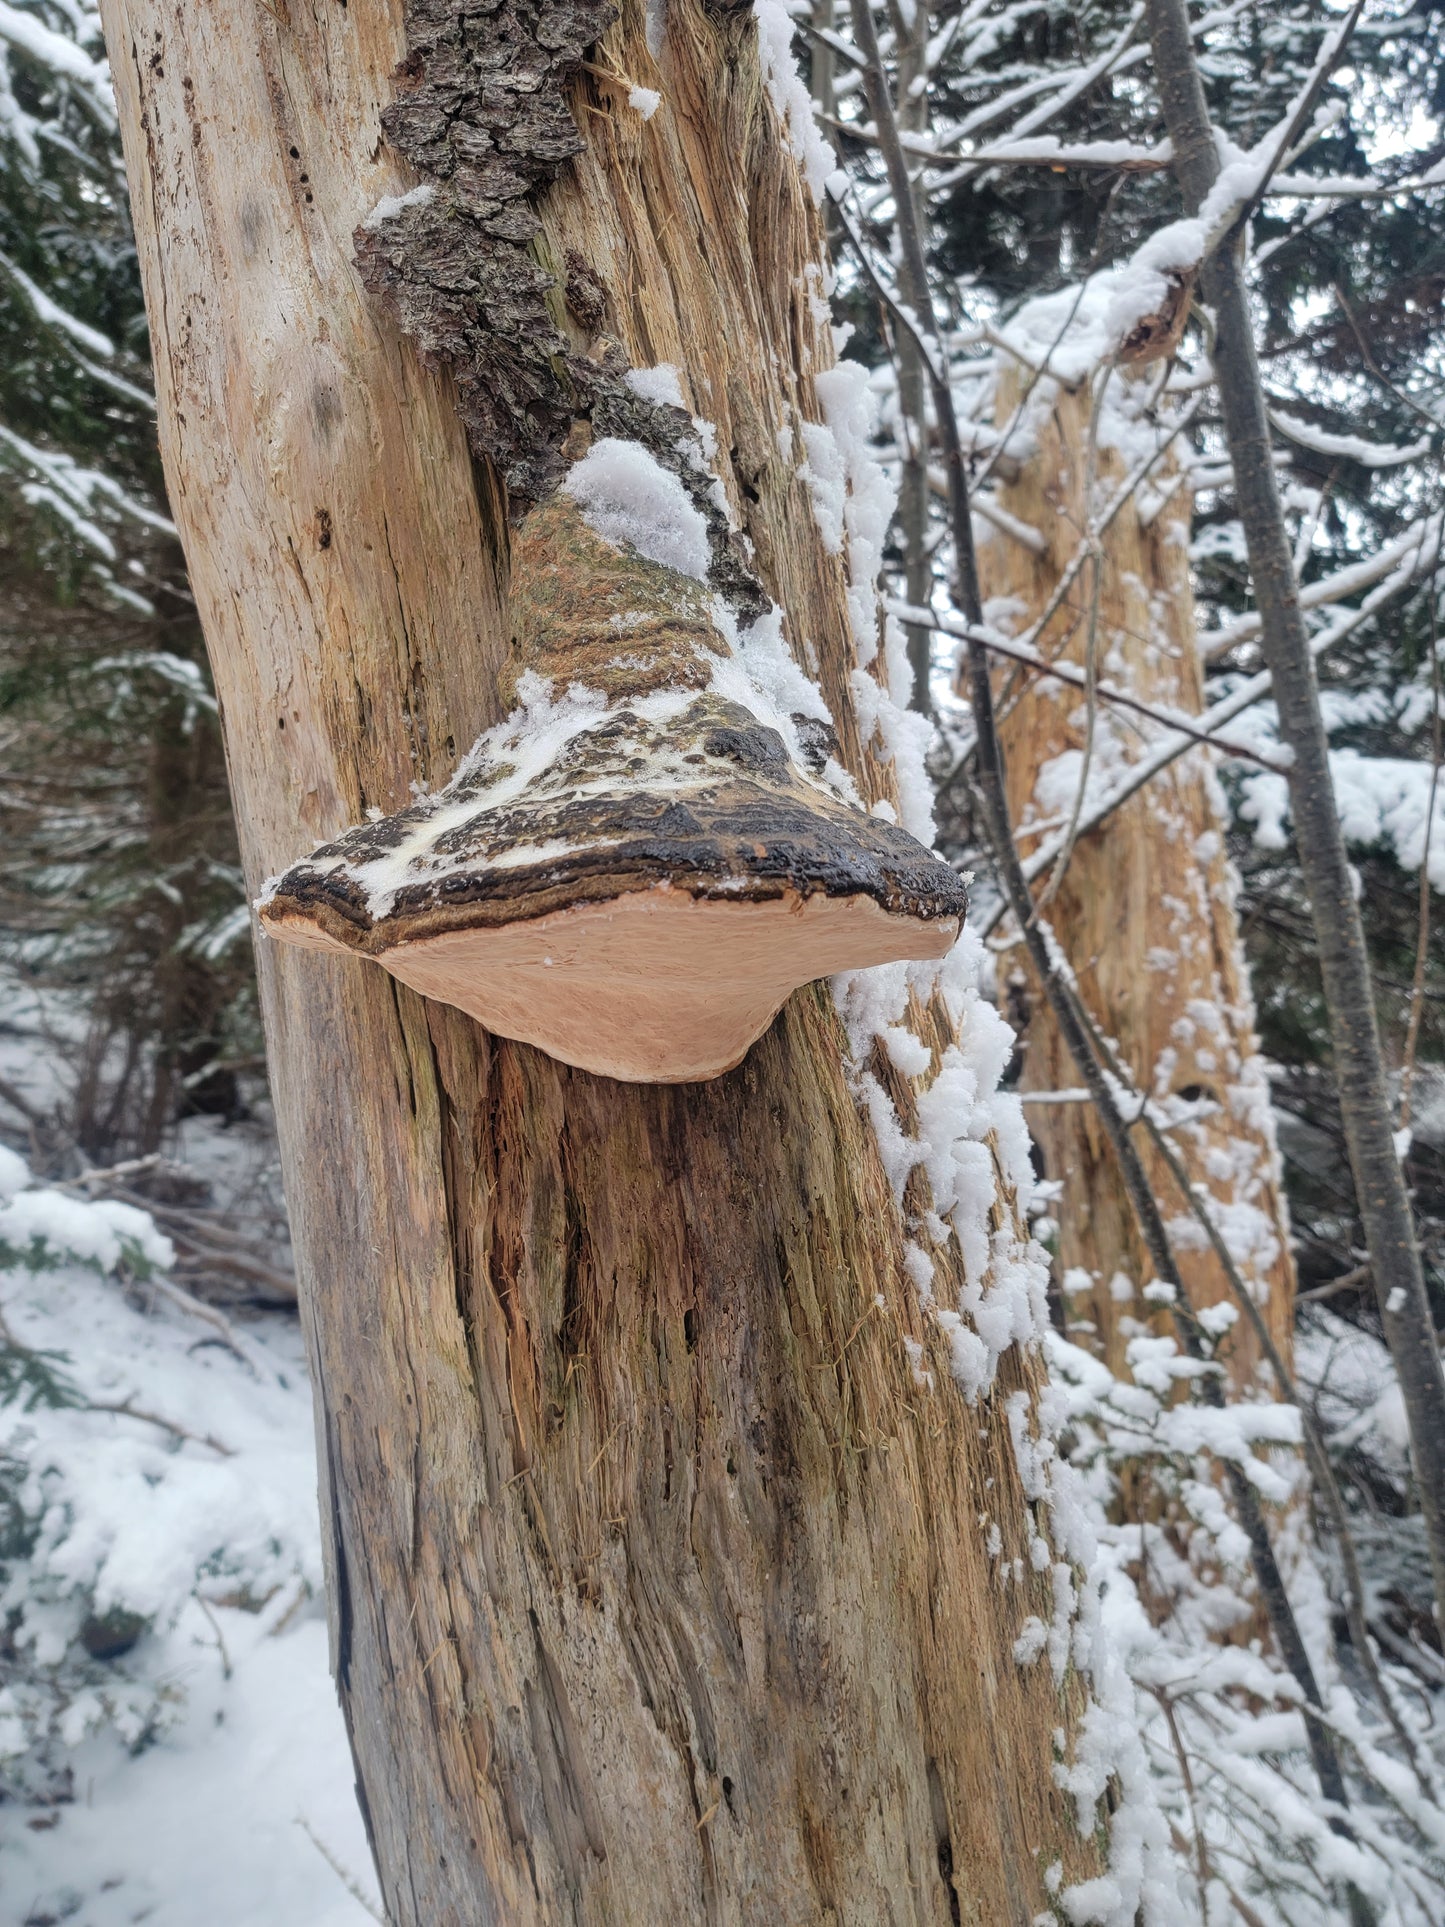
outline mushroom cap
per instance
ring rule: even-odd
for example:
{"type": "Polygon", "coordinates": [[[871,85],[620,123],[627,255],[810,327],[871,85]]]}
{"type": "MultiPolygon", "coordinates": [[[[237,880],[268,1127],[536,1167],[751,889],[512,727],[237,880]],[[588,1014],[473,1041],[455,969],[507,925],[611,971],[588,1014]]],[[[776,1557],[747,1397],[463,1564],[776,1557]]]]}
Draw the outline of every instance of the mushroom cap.
{"type": "Polygon", "coordinates": [[[899,827],[864,814],[797,770],[779,733],[724,696],[685,691],[601,711],[583,706],[531,739],[491,733],[443,793],[324,845],[272,885],[261,905],[262,925],[279,940],[371,957],[420,992],[463,1009],[493,1032],[536,1045],[566,1063],[626,1081],[675,1082],[709,1079],[735,1066],[798,985],[847,969],[947,952],[967,910],[963,879],[899,827]]]}

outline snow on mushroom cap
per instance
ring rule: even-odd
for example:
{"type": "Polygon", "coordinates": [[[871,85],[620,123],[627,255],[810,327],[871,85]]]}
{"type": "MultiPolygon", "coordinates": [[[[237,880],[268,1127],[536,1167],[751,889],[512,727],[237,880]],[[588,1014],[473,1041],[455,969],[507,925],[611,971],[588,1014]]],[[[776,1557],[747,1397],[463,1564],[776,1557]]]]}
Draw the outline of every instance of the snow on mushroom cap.
{"type": "Polygon", "coordinates": [[[562,483],[562,490],[576,501],[588,526],[606,541],[631,547],[638,555],[705,582],[711,557],[706,523],[677,477],[662,467],[642,444],[604,436],[573,466],[562,483]]]}

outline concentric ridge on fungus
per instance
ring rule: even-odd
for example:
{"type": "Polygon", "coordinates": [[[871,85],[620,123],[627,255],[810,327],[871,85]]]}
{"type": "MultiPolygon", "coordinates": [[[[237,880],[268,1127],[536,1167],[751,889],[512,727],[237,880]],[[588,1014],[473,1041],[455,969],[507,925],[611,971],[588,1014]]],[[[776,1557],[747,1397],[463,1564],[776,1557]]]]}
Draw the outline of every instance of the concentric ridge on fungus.
{"type": "Polygon", "coordinates": [[[493,928],[661,887],[683,898],[737,905],[826,896],[864,896],[890,917],[955,926],[967,908],[959,875],[896,825],[864,815],[799,776],[779,735],[738,704],[706,692],[666,721],[649,723],[629,708],[610,710],[576,735],[522,795],[498,802],[513,767],[500,757],[484,756],[437,795],[377,822],[358,825],[286,872],[266,904],[268,928],[301,915],[346,948],[384,960],[395,947],[446,931],[493,928]]]}

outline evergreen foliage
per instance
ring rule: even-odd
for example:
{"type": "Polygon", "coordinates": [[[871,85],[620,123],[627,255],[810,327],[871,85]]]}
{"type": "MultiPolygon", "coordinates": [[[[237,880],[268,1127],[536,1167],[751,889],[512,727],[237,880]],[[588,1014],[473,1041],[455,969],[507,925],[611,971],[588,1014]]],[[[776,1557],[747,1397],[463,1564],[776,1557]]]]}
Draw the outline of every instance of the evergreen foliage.
{"type": "Polygon", "coordinates": [[[71,1064],[63,1117],[25,1119],[49,1155],[65,1157],[68,1142],[90,1159],[153,1150],[178,1112],[196,1106],[233,1112],[241,1104],[236,1068],[257,1058],[248,932],[213,699],[178,545],[166,517],[149,382],[148,343],[113,110],[94,10],[70,0],[15,0],[0,25],[0,759],[0,834],[8,856],[0,877],[0,959],[74,994],[77,1024],[62,1044],[71,1064]]]}

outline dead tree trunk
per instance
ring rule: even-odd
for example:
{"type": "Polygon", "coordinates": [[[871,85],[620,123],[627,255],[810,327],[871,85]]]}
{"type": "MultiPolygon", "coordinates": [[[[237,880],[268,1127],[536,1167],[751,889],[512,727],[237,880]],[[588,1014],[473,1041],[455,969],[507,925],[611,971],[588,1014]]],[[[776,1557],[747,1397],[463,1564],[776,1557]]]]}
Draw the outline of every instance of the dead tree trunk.
{"type": "MultiPolygon", "coordinates": [[[[1316,675],[1277,483],[1245,272],[1245,227],[1232,230],[1202,266],[1199,286],[1214,315],[1213,365],[1260,624],[1260,649],[1271,676],[1282,741],[1291,753],[1289,784],[1294,833],[1310,905],[1330,1026],[1341,1114],[1383,1330],[1400,1382],[1433,1576],[1437,1620],[1445,1625],[1445,1380],[1408,1190],[1394,1143],[1394,1121],[1375,1009],[1371,969],[1333,786],[1316,675]]],[[[1189,214],[1197,214],[1219,175],[1220,160],[1183,0],[1148,0],[1148,19],[1160,100],[1173,152],[1173,169],[1189,214]]]]}
{"type": "MultiPolygon", "coordinates": [[[[851,1091],[838,1015],[822,986],[802,990],[736,1072],[700,1086],[617,1085],[499,1040],[360,960],[262,947],[264,1009],[317,1399],[337,1677],[389,1915],[397,1927],[530,1922],[1017,1922],[1047,1907],[1046,1869],[1090,1878],[1101,1857],[1054,1778],[1056,1730],[1072,1731],[1083,1689],[1012,1657],[1026,1615],[1053,1616],[1051,1577],[1028,1560],[1044,1521],[1014,1462],[1006,1400],[1037,1387],[1037,1365],[1016,1346],[972,1408],[949,1383],[947,1348],[918,1310],[888,1176],[851,1091]]],[[[764,84],[752,14],[683,1],[656,12],[463,8],[441,0],[392,3],[108,0],[105,8],[151,314],[167,474],[216,673],[247,873],[254,887],[321,839],[446,777],[498,708],[509,660],[507,493],[492,466],[474,461],[461,421],[511,407],[517,356],[581,382],[669,362],[718,437],[718,472],[769,591],[836,718],[840,754],[873,798],[887,785],[859,742],[844,568],[777,433],[820,418],[813,379],[833,358],[818,300],[819,225],[764,84]],[[457,252],[465,212],[432,239],[435,286],[470,287],[512,360],[430,372],[359,283],[352,235],[380,201],[417,185],[380,129],[388,101],[425,102],[428,62],[467,15],[467,66],[452,101],[484,111],[520,75],[544,110],[562,87],[586,149],[560,145],[530,233],[523,198],[498,194],[488,216],[541,272],[505,285],[457,252]],[[634,85],[663,96],[650,118],[630,105],[634,85]]],[[[509,468],[513,509],[567,462],[576,425],[536,393],[509,468]]],[[[939,1302],[954,1302],[962,1272],[956,1247],[937,1252],[939,1302]]],[[[936,1055],[945,1041],[937,1010],[916,1016],[936,1055]]],[[[910,1127],[909,1089],[879,1058],[910,1127]]],[[[466,165],[500,165],[478,137],[466,165]]]]}
{"type": "MultiPolygon", "coordinates": [[[[1245,1279],[1255,1290],[1276,1346],[1289,1358],[1294,1280],[1276,1152],[1225,848],[1222,798],[1201,750],[1179,760],[1074,845],[1048,914],[1071,959],[1085,1003],[1140,1089],[1165,1104],[1178,1099],[1207,1113],[1177,1126],[1173,1140],[1192,1181],[1205,1186],[1245,1279]]],[[[1036,645],[1048,658],[1082,666],[1091,645],[1102,679],[1172,713],[1198,714],[1203,697],[1188,560],[1190,499],[1168,457],[1149,483],[1147,519],[1137,497],[1124,505],[1102,536],[1098,572],[1086,565],[1036,645]]],[[[1110,1147],[1091,1105],[1033,1103],[1027,1110],[1048,1176],[1061,1180],[1059,1261],[1070,1330],[1123,1375],[1129,1324],[1159,1318],[1138,1295],[1153,1273],[1110,1147]]],[[[1017,628],[1027,627],[1047,606],[1099,504],[1115,494],[1128,466],[1107,435],[1090,437],[1090,386],[1033,398],[1037,451],[999,494],[1002,508],[1044,538],[1038,550],[996,531],[978,552],[984,595],[1009,599],[1017,628]]],[[[1012,813],[1023,848],[1057,834],[1073,808],[1088,731],[1085,692],[1004,662],[996,676],[1012,813]]],[[[1061,1092],[1077,1084],[1072,1059],[1020,955],[1028,1006],[1022,1091],[1061,1092]]],[[[1196,1309],[1232,1302],[1230,1285],[1194,1223],[1180,1223],[1179,1268],[1196,1309]]],[[[1141,752],[1130,718],[1098,701],[1091,758],[1094,775],[1141,752]]],[[[1242,1319],[1220,1346],[1236,1386],[1253,1386],[1262,1365],[1258,1341],[1242,1319]]],[[[1189,1208],[1156,1150],[1140,1145],[1150,1180],[1168,1213],[1187,1221],[1189,1208]]],[[[1009,420],[1020,398],[1017,379],[1000,384],[998,419],[1009,420]]]]}

